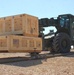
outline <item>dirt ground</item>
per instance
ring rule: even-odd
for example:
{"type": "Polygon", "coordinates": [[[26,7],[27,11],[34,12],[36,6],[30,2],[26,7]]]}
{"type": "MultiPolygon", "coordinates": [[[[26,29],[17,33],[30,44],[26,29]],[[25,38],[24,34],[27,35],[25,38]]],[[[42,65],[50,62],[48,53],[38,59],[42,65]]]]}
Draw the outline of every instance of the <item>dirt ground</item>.
{"type": "MultiPolygon", "coordinates": [[[[46,59],[31,60],[25,61],[16,62],[12,63],[0,64],[0,75],[74,75],[74,54],[66,56],[59,56],[61,57],[57,56],[59,57],[54,57],[46,59]]],[[[8,54],[11,56],[13,55],[18,56],[16,55],[20,56],[24,56],[26,54],[23,53],[22,55],[19,53],[15,54],[8,54]]],[[[1,52],[0,56],[4,57],[1,55],[7,56],[7,55],[3,53],[3,55],[1,52]]]]}

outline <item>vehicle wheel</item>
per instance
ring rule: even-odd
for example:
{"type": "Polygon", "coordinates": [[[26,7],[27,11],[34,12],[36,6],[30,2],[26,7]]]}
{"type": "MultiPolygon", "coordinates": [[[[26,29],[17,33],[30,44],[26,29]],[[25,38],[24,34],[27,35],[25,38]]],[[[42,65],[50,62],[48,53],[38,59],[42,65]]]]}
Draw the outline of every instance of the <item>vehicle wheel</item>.
{"type": "Polygon", "coordinates": [[[70,52],[71,47],[71,43],[69,35],[65,33],[60,33],[56,34],[56,35],[53,40],[53,48],[56,53],[65,53],[70,52]]]}

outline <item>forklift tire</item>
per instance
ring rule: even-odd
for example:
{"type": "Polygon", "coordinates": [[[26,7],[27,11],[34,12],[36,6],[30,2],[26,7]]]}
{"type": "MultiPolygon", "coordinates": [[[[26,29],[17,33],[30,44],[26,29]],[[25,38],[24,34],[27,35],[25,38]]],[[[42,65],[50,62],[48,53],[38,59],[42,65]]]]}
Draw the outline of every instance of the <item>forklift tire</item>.
{"type": "Polygon", "coordinates": [[[57,53],[66,53],[70,52],[71,47],[71,43],[69,35],[65,33],[60,33],[56,34],[56,35],[53,40],[53,48],[56,54],[57,53]]]}

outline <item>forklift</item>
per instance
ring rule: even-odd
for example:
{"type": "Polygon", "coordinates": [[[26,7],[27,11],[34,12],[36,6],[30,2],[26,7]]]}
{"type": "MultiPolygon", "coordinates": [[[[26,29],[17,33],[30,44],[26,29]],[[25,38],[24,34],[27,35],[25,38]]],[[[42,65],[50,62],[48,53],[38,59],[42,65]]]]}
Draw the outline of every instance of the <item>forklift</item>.
{"type": "Polygon", "coordinates": [[[72,45],[74,45],[74,15],[70,14],[62,14],[64,15],[59,15],[56,19],[52,17],[53,18],[48,19],[50,18],[43,18],[39,19],[39,34],[40,32],[39,37],[43,38],[42,39],[43,49],[45,52],[46,50],[49,51],[49,49],[51,53],[66,53],[70,52],[71,46],[72,45]],[[51,26],[55,26],[55,27],[57,30],[55,33],[54,30],[50,30],[50,34],[49,32],[46,36],[43,32],[45,30],[44,27],[50,27],[51,26]],[[50,37],[47,36],[51,36],[52,37],[50,37]],[[45,37],[49,37],[48,38],[47,38],[45,37]]]}

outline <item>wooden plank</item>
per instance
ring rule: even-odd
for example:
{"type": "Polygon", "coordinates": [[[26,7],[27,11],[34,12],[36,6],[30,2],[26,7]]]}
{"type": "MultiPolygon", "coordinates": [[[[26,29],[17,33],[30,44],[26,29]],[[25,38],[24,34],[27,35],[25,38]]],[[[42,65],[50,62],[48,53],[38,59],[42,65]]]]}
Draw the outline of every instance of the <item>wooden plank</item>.
{"type": "Polygon", "coordinates": [[[17,15],[15,16],[14,16],[13,20],[14,18],[14,31],[22,31],[23,27],[22,19],[23,21],[22,16],[23,15],[17,15]]]}
{"type": "Polygon", "coordinates": [[[0,51],[7,51],[9,46],[8,43],[9,43],[7,37],[5,36],[0,36],[0,51]]]}
{"type": "Polygon", "coordinates": [[[5,20],[5,32],[10,32],[11,34],[12,30],[12,19],[14,18],[10,17],[6,17],[5,20]]]}
{"type": "Polygon", "coordinates": [[[4,29],[4,18],[0,18],[0,33],[2,33],[3,35],[4,29]]]}
{"type": "Polygon", "coordinates": [[[35,39],[36,50],[41,50],[42,46],[42,40],[40,39],[35,39]]]}

